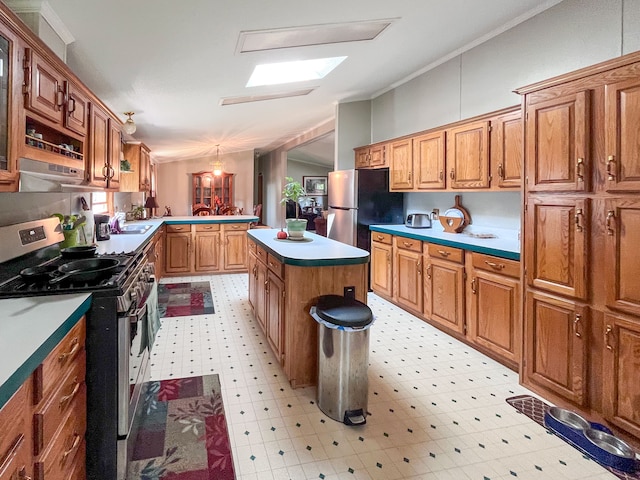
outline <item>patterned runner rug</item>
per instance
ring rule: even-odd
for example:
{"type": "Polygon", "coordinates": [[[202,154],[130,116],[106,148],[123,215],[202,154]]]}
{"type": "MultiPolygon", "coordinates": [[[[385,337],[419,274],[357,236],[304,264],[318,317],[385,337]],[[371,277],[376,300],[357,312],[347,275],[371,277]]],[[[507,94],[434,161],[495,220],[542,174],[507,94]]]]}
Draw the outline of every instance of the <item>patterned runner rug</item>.
{"type": "Polygon", "coordinates": [[[146,400],[145,409],[127,476],[128,480],[235,480],[230,443],[222,400],[219,378],[217,374],[203,376],[150,382],[146,400]]]}
{"type": "MultiPolygon", "coordinates": [[[[520,395],[513,397],[507,398],[506,401],[517,410],[545,428],[547,428],[544,424],[544,417],[550,406],[536,397],[525,395],[520,395]]],[[[601,465],[611,473],[621,479],[626,480],[631,480],[640,479],[640,472],[629,473],[623,472],[607,465],[601,465]]],[[[581,452],[585,456],[597,461],[572,442],[559,436],[569,444],[581,452]]]]}
{"type": "Polygon", "coordinates": [[[158,284],[158,300],[160,317],[169,317],[211,314],[215,313],[214,309],[210,283],[208,282],[189,282],[183,283],[158,284]]]}

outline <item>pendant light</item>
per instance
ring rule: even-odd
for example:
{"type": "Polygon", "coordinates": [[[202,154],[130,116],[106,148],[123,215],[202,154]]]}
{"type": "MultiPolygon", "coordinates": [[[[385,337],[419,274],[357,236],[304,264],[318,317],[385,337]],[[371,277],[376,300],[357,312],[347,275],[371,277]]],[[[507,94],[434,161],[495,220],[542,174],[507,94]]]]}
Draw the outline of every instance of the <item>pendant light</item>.
{"type": "Polygon", "coordinates": [[[134,115],[134,112],[125,112],[124,114],[128,116],[128,118],[125,122],[123,126],[123,130],[126,134],[131,135],[136,131],[137,127],[133,120],[132,120],[131,116],[134,115]]]}
{"type": "Polygon", "coordinates": [[[222,175],[223,169],[223,164],[220,160],[219,155],[219,143],[215,146],[217,147],[216,160],[213,162],[212,167],[212,171],[214,175],[214,176],[218,176],[222,175]]]}

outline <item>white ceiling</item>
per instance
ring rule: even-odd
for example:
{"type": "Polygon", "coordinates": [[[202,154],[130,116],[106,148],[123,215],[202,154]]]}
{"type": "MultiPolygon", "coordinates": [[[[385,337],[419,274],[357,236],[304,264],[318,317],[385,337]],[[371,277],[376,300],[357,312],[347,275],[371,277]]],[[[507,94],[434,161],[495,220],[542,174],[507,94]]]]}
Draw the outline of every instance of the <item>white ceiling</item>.
{"type": "Polygon", "coordinates": [[[149,145],[157,162],[200,157],[215,154],[217,143],[221,154],[247,150],[268,151],[334,117],[336,103],[369,99],[555,4],[560,0],[325,0],[314,2],[295,0],[182,0],[47,0],[76,40],[68,47],[68,64],[86,85],[117,114],[132,110],[138,129],[133,137],[149,145]],[[241,31],[337,23],[393,18],[395,22],[374,40],[246,53],[236,53],[241,31]],[[323,80],[282,86],[244,88],[255,64],[346,55],[347,59],[323,80]],[[311,87],[318,87],[305,96],[220,107],[222,97],[257,95],[311,87]]]}

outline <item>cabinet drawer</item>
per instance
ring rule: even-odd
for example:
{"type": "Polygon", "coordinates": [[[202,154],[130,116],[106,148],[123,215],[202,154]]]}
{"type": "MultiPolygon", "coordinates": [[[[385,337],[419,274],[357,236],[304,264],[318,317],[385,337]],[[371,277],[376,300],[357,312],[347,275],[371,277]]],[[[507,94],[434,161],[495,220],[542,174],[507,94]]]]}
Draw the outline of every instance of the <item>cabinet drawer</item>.
{"type": "Polygon", "coordinates": [[[284,265],[271,254],[269,253],[267,257],[267,263],[269,270],[275,273],[281,280],[284,276],[284,265]]]}
{"type": "Polygon", "coordinates": [[[195,231],[198,232],[206,232],[219,231],[220,229],[220,224],[195,224],[195,231]]]}
{"type": "Polygon", "coordinates": [[[375,242],[378,242],[391,245],[392,243],[392,235],[390,234],[378,232],[372,232],[371,235],[371,240],[375,242]]]}
{"type": "Polygon", "coordinates": [[[4,472],[15,471],[16,463],[19,450],[28,444],[28,438],[26,435],[31,427],[26,425],[26,411],[28,404],[28,398],[27,387],[24,383],[9,400],[0,411],[0,424],[2,427],[0,430],[0,477],[4,478],[4,472]]]}
{"type": "Polygon", "coordinates": [[[191,231],[191,225],[189,224],[182,224],[180,225],[168,225],[166,226],[167,230],[167,233],[186,233],[191,231]]]}
{"type": "Polygon", "coordinates": [[[244,231],[248,230],[249,224],[247,223],[231,223],[227,224],[223,224],[223,230],[226,231],[244,231]]]}
{"type": "Polygon", "coordinates": [[[29,473],[31,470],[30,461],[31,459],[29,449],[28,439],[24,433],[19,433],[13,440],[5,451],[0,451],[0,480],[19,480],[29,478],[29,473]]]}
{"type": "Polygon", "coordinates": [[[76,467],[77,462],[85,462],[85,446],[84,439],[86,428],[86,415],[84,409],[82,411],[72,412],[65,418],[62,426],[55,436],[51,445],[41,457],[34,463],[35,476],[35,480],[56,480],[65,478],[69,478],[68,473],[76,467]]]}
{"type": "Polygon", "coordinates": [[[38,403],[58,386],[63,377],[72,369],[77,359],[84,354],[85,344],[86,320],[83,316],[82,319],[77,323],[38,367],[34,373],[34,404],[38,403]]]}
{"type": "Polygon", "coordinates": [[[416,252],[422,253],[422,241],[412,239],[398,236],[396,236],[395,239],[396,246],[399,248],[416,252]]]}
{"type": "Polygon", "coordinates": [[[430,257],[435,258],[440,258],[459,263],[463,263],[464,254],[463,250],[458,248],[439,245],[430,243],[428,246],[428,252],[430,257]]]}
{"type": "Polygon", "coordinates": [[[256,253],[257,258],[261,260],[265,265],[267,261],[267,254],[266,250],[259,246],[257,246],[256,253]]]}
{"type": "Polygon", "coordinates": [[[62,420],[69,411],[74,410],[84,410],[86,401],[86,386],[84,382],[85,376],[85,356],[83,351],[83,355],[79,358],[71,372],[64,380],[54,394],[50,396],[40,410],[34,414],[34,454],[39,455],[51,441],[62,420]]]}
{"type": "Polygon", "coordinates": [[[501,274],[509,277],[519,278],[520,274],[520,265],[518,261],[510,260],[474,252],[472,255],[473,259],[472,263],[474,268],[501,274]]]}

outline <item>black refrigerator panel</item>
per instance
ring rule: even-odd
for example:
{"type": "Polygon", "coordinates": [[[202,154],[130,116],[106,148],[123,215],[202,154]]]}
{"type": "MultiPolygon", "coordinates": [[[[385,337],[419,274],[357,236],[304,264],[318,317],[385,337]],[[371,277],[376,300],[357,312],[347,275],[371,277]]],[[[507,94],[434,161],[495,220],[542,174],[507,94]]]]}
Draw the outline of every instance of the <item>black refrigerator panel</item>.
{"type": "Polygon", "coordinates": [[[369,225],[396,224],[400,225],[404,223],[403,193],[397,192],[389,192],[389,169],[373,169],[371,170],[358,170],[358,186],[357,190],[358,200],[357,229],[357,247],[370,251],[370,236],[369,225]]]}

